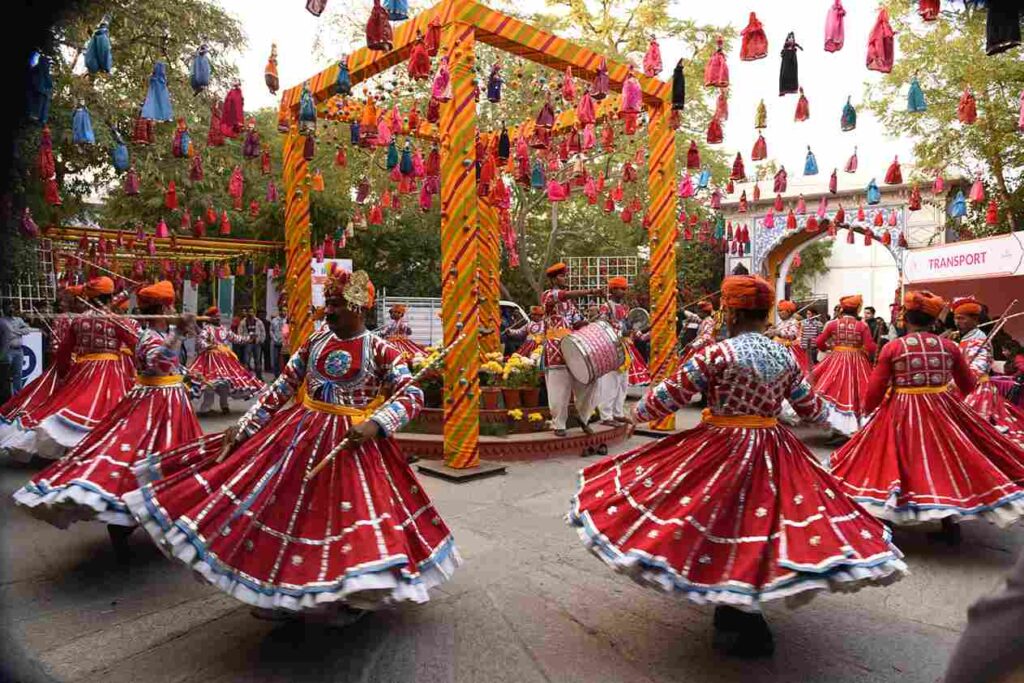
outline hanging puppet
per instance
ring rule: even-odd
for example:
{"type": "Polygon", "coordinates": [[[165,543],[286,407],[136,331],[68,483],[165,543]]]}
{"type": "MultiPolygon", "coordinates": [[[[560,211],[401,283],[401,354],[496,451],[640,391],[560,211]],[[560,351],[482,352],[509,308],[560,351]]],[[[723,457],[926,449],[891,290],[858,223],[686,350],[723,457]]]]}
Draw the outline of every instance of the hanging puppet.
{"type": "Polygon", "coordinates": [[[798,92],[799,87],[798,63],[796,50],[804,50],[796,41],[794,32],[790,32],[787,36],[781,54],[782,59],[780,71],[779,90],[780,95],[790,94],[798,92]]]}
{"type": "Polygon", "coordinates": [[[741,32],[742,37],[741,42],[740,57],[742,61],[755,61],[766,57],[768,52],[768,47],[766,35],[762,24],[756,16],[755,12],[751,11],[749,17],[748,24],[741,32]]]}

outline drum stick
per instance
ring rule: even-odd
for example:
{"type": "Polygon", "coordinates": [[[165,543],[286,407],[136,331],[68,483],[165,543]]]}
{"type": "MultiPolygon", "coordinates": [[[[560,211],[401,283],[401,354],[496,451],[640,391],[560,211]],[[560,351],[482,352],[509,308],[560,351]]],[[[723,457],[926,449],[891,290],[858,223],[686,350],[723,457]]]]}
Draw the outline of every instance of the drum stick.
{"type": "Polygon", "coordinates": [[[709,299],[721,293],[721,288],[713,293],[706,295],[702,296],[699,298],[683,305],[679,308],[688,308],[693,305],[695,305],[706,299],[709,299]]]}
{"type": "Polygon", "coordinates": [[[997,334],[1002,328],[1006,321],[1022,316],[1024,316],[1024,312],[1019,312],[1014,314],[1002,317],[996,320],[994,320],[978,325],[979,328],[994,325],[998,326],[991,332],[991,336],[997,334]]]}
{"type": "MultiPolygon", "coordinates": [[[[100,317],[122,319],[145,320],[162,320],[173,321],[179,319],[181,315],[147,314],[133,314],[125,315],[108,313],[98,308],[93,309],[100,313],[100,317]]],[[[71,319],[82,317],[87,317],[94,318],[95,316],[84,314],[65,313],[61,314],[36,314],[40,320],[55,319],[63,317],[71,319]]],[[[194,319],[198,322],[207,322],[213,319],[210,317],[202,316],[198,316],[194,319]]]]}

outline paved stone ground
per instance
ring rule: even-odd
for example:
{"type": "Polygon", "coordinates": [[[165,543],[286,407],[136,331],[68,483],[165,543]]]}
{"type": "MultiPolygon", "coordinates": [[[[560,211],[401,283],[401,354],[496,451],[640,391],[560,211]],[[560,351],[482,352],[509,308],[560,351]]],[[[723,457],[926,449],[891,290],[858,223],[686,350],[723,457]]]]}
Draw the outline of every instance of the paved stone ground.
{"type": "MultiPolygon", "coordinates": [[[[21,671],[20,680],[131,682],[229,682],[359,681],[378,683],[578,682],[582,683],[739,682],[835,683],[930,682],[939,680],[972,600],[999,587],[1022,543],[1022,534],[979,523],[966,525],[960,548],[930,543],[921,531],[896,536],[914,575],[894,586],[847,595],[823,595],[796,611],[773,605],[766,612],[776,635],[777,653],[772,660],[742,662],[720,657],[710,647],[710,608],[692,605],[637,586],[612,572],[586,551],[563,521],[581,458],[564,458],[511,466],[506,476],[460,485],[425,478],[423,483],[454,531],[465,562],[453,581],[435,593],[430,603],[372,615],[348,630],[276,624],[253,619],[245,606],[194,580],[187,569],[162,557],[141,531],[132,537],[135,560],[127,569],[114,564],[103,525],[82,523],[62,532],[15,510],[10,495],[36,469],[0,460],[0,583],[0,608],[4,614],[2,662],[21,671]]],[[[801,434],[822,458],[827,452],[814,433],[801,434]]],[[[205,420],[208,432],[225,427],[232,417],[205,420]]],[[[685,411],[682,423],[696,422],[697,411],[685,411]]]]}

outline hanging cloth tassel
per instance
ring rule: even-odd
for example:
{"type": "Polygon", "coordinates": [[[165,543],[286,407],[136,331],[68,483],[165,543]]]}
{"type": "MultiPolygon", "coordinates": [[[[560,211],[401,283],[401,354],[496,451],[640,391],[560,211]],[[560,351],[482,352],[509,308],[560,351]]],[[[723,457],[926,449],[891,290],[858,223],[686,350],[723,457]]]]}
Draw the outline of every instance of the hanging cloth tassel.
{"type": "Polygon", "coordinates": [[[300,96],[299,113],[299,130],[300,134],[309,136],[315,134],[316,128],[316,111],[314,99],[310,91],[308,82],[305,82],[300,96]]]}
{"type": "Polygon", "coordinates": [[[126,196],[138,196],[140,189],[140,182],[135,170],[132,166],[126,174],[124,182],[124,191],[126,196]]]}
{"type": "Polygon", "coordinates": [[[321,172],[320,169],[316,169],[311,179],[311,189],[316,192],[323,192],[325,189],[325,181],[321,172]]]}
{"type": "Polygon", "coordinates": [[[190,83],[194,94],[198,94],[207,88],[210,83],[212,70],[209,58],[209,48],[207,44],[202,43],[193,56],[190,68],[190,83]]]}
{"type": "Polygon", "coordinates": [[[413,166],[411,146],[407,140],[402,150],[399,166],[400,171],[403,176],[412,176],[414,171],[413,166]]]}
{"type": "Polygon", "coordinates": [[[77,144],[95,144],[95,137],[89,112],[82,101],[74,111],[72,119],[72,141],[77,144]]]}
{"type": "Polygon", "coordinates": [[[805,95],[802,86],[799,90],[799,98],[796,107],[794,119],[798,122],[802,122],[808,120],[810,116],[809,107],[809,102],[805,95]]]}
{"type": "Polygon", "coordinates": [[[563,76],[561,91],[562,97],[565,102],[572,104],[576,102],[577,96],[575,81],[573,76],[571,67],[567,66],[563,76]]]}
{"type": "Polygon", "coordinates": [[[327,0],[306,0],[306,8],[308,12],[317,17],[321,15],[325,9],[327,4],[327,0]]]}
{"type": "Polygon", "coordinates": [[[27,113],[30,119],[42,125],[47,124],[50,106],[52,99],[53,84],[51,72],[51,61],[46,55],[38,55],[38,59],[30,66],[28,82],[27,103],[27,113]]]}
{"type": "Polygon", "coordinates": [[[832,194],[837,194],[838,184],[837,170],[835,168],[830,176],[829,187],[829,192],[832,194]]]}
{"type": "Polygon", "coordinates": [[[797,50],[804,50],[795,40],[795,36],[792,31],[787,35],[781,55],[782,57],[780,70],[779,89],[779,95],[791,94],[798,92],[799,84],[797,50]]]}
{"type": "Polygon", "coordinates": [[[972,125],[976,122],[978,117],[975,97],[971,91],[965,88],[958,105],[958,120],[965,125],[972,125]]]}
{"type": "Polygon", "coordinates": [[[453,96],[450,70],[448,56],[446,55],[441,57],[437,70],[432,83],[431,93],[432,99],[441,102],[447,102],[451,100],[453,96]]]}
{"type": "Polygon", "coordinates": [[[724,38],[720,35],[716,37],[716,48],[705,68],[704,79],[704,83],[705,87],[718,87],[723,88],[729,86],[729,73],[724,52],[724,38]]]}
{"type": "Polygon", "coordinates": [[[774,211],[781,213],[784,209],[783,199],[782,198],[781,193],[776,193],[776,195],[773,203],[773,207],[774,211]]]}
{"type": "Polygon", "coordinates": [[[922,199],[920,191],[917,185],[915,183],[908,200],[908,209],[911,211],[919,211],[922,207],[922,199]]]}
{"type": "Polygon", "coordinates": [[[866,189],[867,201],[868,205],[876,205],[880,203],[881,199],[881,193],[874,178],[869,183],[866,189]]]}
{"type": "Polygon", "coordinates": [[[751,159],[754,161],[759,161],[764,160],[767,156],[767,151],[765,138],[760,133],[757,140],[755,141],[751,155],[751,159]]]}
{"type": "Polygon", "coordinates": [[[754,126],[756,130],[761,130],[767,128],[767,112],[764,100],[762,99],[759,103],[756,110],[754,126]]]}
{"type": "Polygon", "coordinates": [[[388,145],[386,155],[386,169],[389,171],[395,168],[399,162],[399,155],[396,143],[392,140],[388,145]]]}
{"type": "Polygon", "coordinates": [[[741,40],[740,59],[743,61],[753,61],[765,58],[768,52],[768,47],[766,35],[762,24],[756,16],[755,12],[751,11],[749,16],[748,24],[741,32],[741,40]]]}
{"type": "Polygon", "coordinates": [[[231,233],[231,225],[230,220],[226,211],[226,210],[221,213],[221,220],[220,224],[219,233],[222,236],[229,236],[231,233]]]}
{"type": "Polygon", "coordinates": [[[985,193],[983,184],[980,176],[976,176],[976,178],[972,185],[969,195],[969,199],[971,203],[980,204],[985,201],[985,193]]]}
{"type": "Polygon", "coordinates": [[[672,111],[679,111],[683,110],[685,106],[685,93],[686,89],[684,67],[683,60],[680,59],[674,68],[672,78],[672,111]]]}
{"type": "Polygon", "coordinates": [[[62,201],[59,194],[59,190],[55,176],[44,180],[44,202],[51,206],[62,206],[62,201]]]}
{"type": "Polygon", "coordinates": [[[39,149],[37,159],[37,170],[39,177],[45,179],[53,177],[56,174],[51,133],[49,127],[44,127],[41,133],[39,149]]]}
{"type": "Polygon", "coordinates": [[[429,78],[431,70],[431,59],[426,47],[421,37],[418,37],[414,43],[410,53],[408,68],[409,77],[415,80],[424,80],[429,78]]]}
{"type": "Polygon", "coordinates": [[[663,70],[663,65],[660,47],[656,39],[652,37],[643,59],[643,73],[649,77],[656,77],[663,70]]]}
{"type": "Polygon", "coordinates": [[[186,158],[190,141],[185,120],[185,119],[178,119],[176,130],[172,142],[172,156],[176,158],[186,158]]]}
{"type": "Polygon", "coordinates": [[[902,184],[903,180],[900,165],[896,156],[889,167],[884,178],[885,183],[891,185],[902,184]]]}
{"type": "Polygon", "coordinates": [[[641,87],[632,67],[630,67],[622,87],[622,94],[620,108],[620,115],[624,113],[639,113],[642,103],[642,92],[641,87]]]}
{"type": "Polygon", "coordinates": [[[694,197],[695,192],[690,175],[685,172],[678,188],[678,196],[683,199],[694,197]]]}
{"type": "Polygon", "coordinates": [[[851,131],[856,128],[857,120],[857,115],[856,111],[852,105],[850,96],[845,104],[841,116],[841,130],[845,132],[851,131]]]}
{"type": "Polygon", "coordinates": [[[727,121],[729,116],[728,101],[728,89],[724,88],[719,90],[716,102],[715,117],[722,121],[727,121]]]}
{"type": "Polygon", "coordinates": [[[104,17],[87,44],[84,57],[85,65],[89,73],[93,75],[100,72],[111,73],[112,67],[112,54],[109,36],[109,17],[104,17]]]}
{"type": "Polygon", "coordinates": [[[176,188],[174,180],[169,181],[169,182],[165,192],[165,197],[164,206],[169,210],[176,210],[178,207],[178,201],[176,192],[176,188]]]}
{"type": "Polygon", "coordinates": [[[922,20],[928,22],[936,21],[938,18],[940,10],[940,0],[918,0],[918,13],[922,20]]]}
{"type": "Polygon", "coordinates": [[[958,190],[956,195],[952,201],[949,208],[948,213],[951,218],[962,218],[966,216],[966,200],[962,191],[963,190],[958,190]]]}
{"type": "Polygon", "coordinates": [[[235,199],[236,208],[240,210],[244,186],[244,177],[240,166],[235,166],[229,179],[228,194],[235,199]]]}
{"type": "Polygon", "coordinates": [[[991,199],[988,205],[986,213],[986,225],[990,226],[994,226],[998,224],[998,206],[995,200],[991,199]]]}
{"type": "Polygon", "coordinates": [[[277,187],[273,180],[269,180],[267,184],[266,195],[266,203],[276,203],[278,200],[278,195],[279,195],[277,187]]]}
{"type": "Polygon", "coordinates": [[[706,142],[709,144],[718,144],[723,142],[724,136],[723,130],[720,122],[717,117],[713,117],[708,127],[706,138],[706,142]]]}
{"type": "Polygon", "coordinates": [[[115,169],[120,172],[126,171],[130,164],[129,152],[127,147],[120,137],[116,136],[111,152],[112,158],[112,163],[115,169]]]}
{"type": "Polygon", "coordinates": [[[221,130],[224,136],[234,138],[240,134],[244,125],[244,100],[240,83],[237,79],[226,96],[221,114],[221,130]]]}
{"type": "Polygon", "coordinates": [[[809,145],[805,161],[804,176],[810,176],[817,175],[819,171],[815,156],[809,145]]]}
{"type": "Polygon", "coordinates": [[[511,143],[507,128],[503,125],[498,141],[497,155],[500,162],[503,164],[507,162],[510,156],[511,147],[511,143]]]}
{"type": "Polygon", "coordinates": [[[807,211],[806,202],[803,195],[800,193],[796,206],[796,213],[801,216],[806,215],[807,211]]]}
{"type": "Polygon", "coordinates": [[[352,94],[351,78],[347,62],[348,57],[344,56],[338,63],[338,75],[335,84],[335,93],[344,96],[348,96],[352,94]]]}
{"type": "Polygon", "coordinates": [[[834,0],[834,4],[830,7],[826,17],[825,36],[825,51],[833,53],[841,50],[844,45],[845,39],[845,28],[844,26],[846,11],[840,0],[834,0]]]}
{"type": "Polygon", "coordinates": [[[368,50],[389,52],[393,46],[393,35],[387,12],[381,5],[379,0],[374,0],[373,5],[366,26],[366,39],[368,50]]]}
{"type": "Polygon", "coordinates": [[[225,140],[222,128],[222,105],[218,102],[214,102],[211,106],[211,114],[209,128],[206,141],[208,147],[219,147],[224,145],[225,140]]]}
{"type": "Polygon", "coordinates": [[[894,63],[894,52],[895,48],[894,37],[894,32],[889,22],[888,11],[883,7],[879,11],[874,27],[869,36],[867,54],[867,69],[884,73],[890,73],[894,63]]]}
{"type": "Polygon", "coordinates": [[[403,21],[409,18],[409,8],[407,0],[386,0],[386,8],[388,15],[390,21],[403,21]]]}
{"type": "Polygon", "coordinates": [[[746,178],[744,163],[741,154],[738,152],[734,160],[730,177],[731,180],[742,181],[746,178]]]}
{"type": "Polygon", "coordinates": [[[774,187],[773,191],[777,193],[785,193],[788,185],[788,175],[783,165],[776,174],[774,178],[774,187]]]}
{"type": "Polygon", "coordinates": [[[153,71],[149,79],[148,91],[142,107],[141,116],[146,119],[156,121],[170,121],[174,119],[169,90],[167,86],[166,66],[163,62],[159,61],[154,64],[153,71]]]}
{"type": "Polygon", "coordinates": [[[610,81],[608,73],[607,60],[602,57],[597,70],[594,82],[592,83],[590,91],[591,95],[594,100],[603,100],[608,94],[610,90],[610,81]]]}
{"type": "Polygon", "coordinates": [[[191,161],[190,173],[189,176],[191,181],[196,182],[201,182],[204,178],[204,171],[202,162],[202,158],[200,154],[196,154],[191,161]]]}
{"type": "Polygon", "coordinates": [[[912,80],[908,92],[908,102],[907,111],[911,113],[920,113],[926,111],[927,107],[924,94],[916,75],[912,80]]]}
{"type": "Polygon", "coordinates": [[[855,146],[853,153],[848,160],[844,168],[844,171],[849,174],[857,173],[858,167],[858,160],[857,147],[855,146]]]}
{"type": "Polygon", "coordinates": [[[278,60],[276,43],[272,43],[271,50],[264,72],[265,83],[271,95],[276,95],[280,85],[278,73],[278,60]]]}

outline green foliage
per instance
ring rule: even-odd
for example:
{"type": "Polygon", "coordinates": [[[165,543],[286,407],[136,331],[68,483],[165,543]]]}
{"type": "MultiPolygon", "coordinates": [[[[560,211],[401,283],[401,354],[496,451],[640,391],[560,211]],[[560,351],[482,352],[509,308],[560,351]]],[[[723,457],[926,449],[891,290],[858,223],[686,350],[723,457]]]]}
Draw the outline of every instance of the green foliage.
{"type": "Polygon", "coordinates": [[[916,15],[917,3],[910,0],[887,0],[898,42],[896,62],[891,74],[884,76],[879,86],[867,89],[867,103],[891,133],[912,137],[919,167],[933,175],[935,169],[943,169],[947,174],[958,172],[971,179],[979,172],[986,187],[986,195],[997,198],[1001,211],[999,226],[985,226],[985,205],[971,207],[961,231],[974,236],[994,234],[1024,227],[1024,139],[1018,130],[1019,95],[1024,86],[1024,63],[1016,50],[990,57],[985,54],[985,12],[961,6],[943,13],[941,20],[922,26],[916,15]],[[966,86],[976,94],[979,118],[975,125],[965,126],[957,121],[957,105],[966,86]],[[925,113],[907,113],[907,90],[915,73],[919,79],[928,107],[925,113]]]}
{"type": "Polygon", "coordinates": [[[805,247],[799,252],[801,260],[800,265],[790,269],[792,298],[798,299],[807,297],[814,293],[812,289],[812,284],[815,278],[828,272],[828,261],[831,256],[834,240],[830,239],[822,239],[814,242],[805,247]]]}

